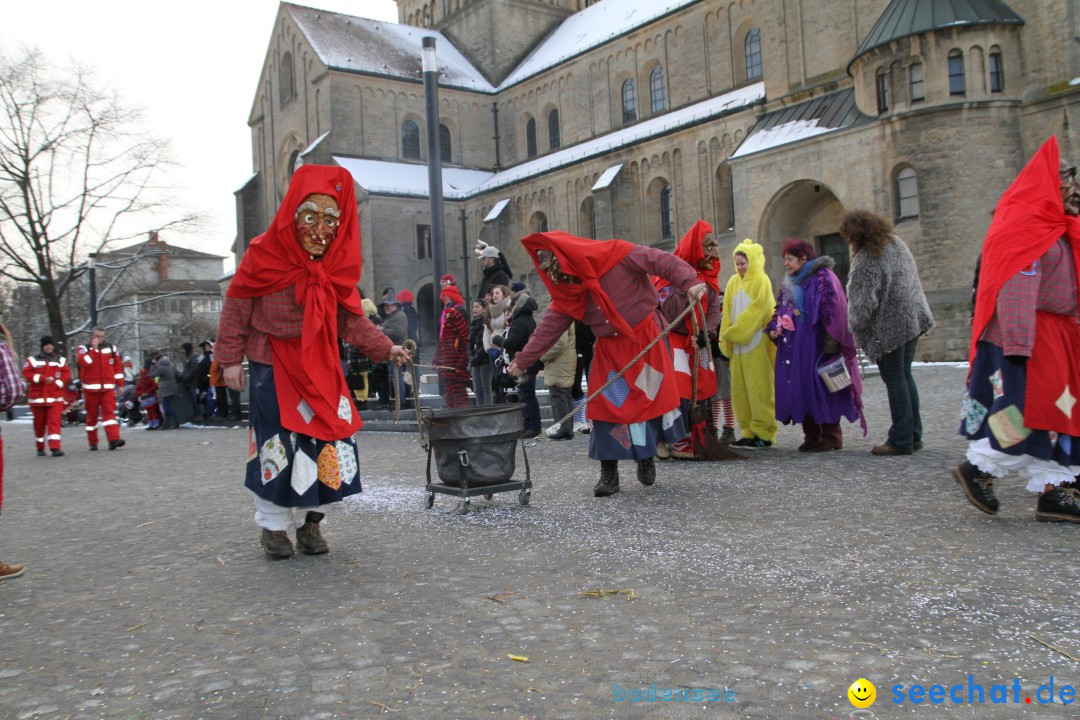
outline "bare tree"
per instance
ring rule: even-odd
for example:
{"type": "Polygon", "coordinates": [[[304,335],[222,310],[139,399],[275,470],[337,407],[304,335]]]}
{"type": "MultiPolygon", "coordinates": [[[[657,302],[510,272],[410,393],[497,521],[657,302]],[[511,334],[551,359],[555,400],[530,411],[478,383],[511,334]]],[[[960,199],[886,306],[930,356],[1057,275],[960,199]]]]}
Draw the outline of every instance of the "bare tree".
{"type": "Polygon", "coordinates": [[[116,96],[95,87],[89,74],[77,67],[61,70],[49,67],[37,51],[24,50],[16,59],[0,56],[0,274],[18,283],[37,285],[44,300],[51,334],[60,339],[86,324],[84,317],[73,323],[65,314],[65,295],[87,271],[87,254],[144,235],[148,229],[189,227],[198,219],[194,214],[175,215],[161,178],[171,166],[164,141],[143,131],[141,112],[123,105],[116,96]]]}

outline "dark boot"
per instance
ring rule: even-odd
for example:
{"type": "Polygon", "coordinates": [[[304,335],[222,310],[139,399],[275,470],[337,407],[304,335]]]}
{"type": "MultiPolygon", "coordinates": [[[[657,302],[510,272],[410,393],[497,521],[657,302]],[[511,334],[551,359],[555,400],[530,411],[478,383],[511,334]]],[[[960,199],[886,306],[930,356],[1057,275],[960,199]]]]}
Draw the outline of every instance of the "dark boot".
{"type": "Polygon", "coordinates": [[[722,431],[719,441],[722,444],[728,445],[733,444],[736,440],[733,427],[729,426],[725,426],[722,431]]]}
{"type": "Polygon", "coordinates": [[[644,486],[650,486],[654,484],[656,479],[656,468],[654,458],[650,458],[637,461],[637,478],[644,486]]]}
{"type": "Polygon", "coordinates": [[[955,467],[952,475],[961,486],[970,503],[983,512],[991,515],[996,514],[999,508],[999,502],[994,492],[993,485],[993,476],[984,472],[967,460],[955,467]]]}
{"type": "Polygon", "coordinates": [[[323,513],[308,512],[305,524],[296,530],[297,547],[305,554],[312,555],[328,553],[328,545],[321,535],[319,523],[324,517],[323,513]]]}
{"type": "MultiPolygon", "coordinates": [[[[57,448],[51,450],[51,456],[54,457],[61,457],[65,454],[61,449],[57,448]]],[[[42,454],[44,454],[43,451],[42,454]]]]}
{"type": "Polygon", "coordinates": [[[292,557],[294,553],[292,544],[285,531],[271,531],[264,528],[261,534],[261,544],[266,554],[273,559],[280,559],[292,557]]]}
{"type": "Polygon", "coordinates": [[[594,488],[594,497],[600,497],[611,496],[619,492],[618,461],[612,460],[603,460],[601,463],[601,469],[599,481],[594,488]]]}

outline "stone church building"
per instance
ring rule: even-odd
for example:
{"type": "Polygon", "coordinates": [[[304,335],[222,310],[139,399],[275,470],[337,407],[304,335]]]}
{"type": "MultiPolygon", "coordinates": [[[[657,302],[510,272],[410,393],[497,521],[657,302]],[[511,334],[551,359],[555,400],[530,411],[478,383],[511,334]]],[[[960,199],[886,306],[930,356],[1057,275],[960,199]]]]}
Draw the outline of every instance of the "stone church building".
{"type": "Polygon", "coordinates": [[[389,285],[416,293],[427,342],[433,342],[432,262],[421,38],[434,36],[439,66],[439,153],[442,163],[447,269],[475,289],[481,269],[471,248],[478,237],[504,250],[517,278],[544,292],[518,241],[532,231],[558,228],[579,236],[624,239],[669,250],[699,217],[712,223],[721,246],[725,280],[733,270],[729,251],[745,236],[764,243],[774,283],[783,275],[779,247],[787,236],[802,234],[846,274],[849,258],[836,229],[845,210],[864,207],[889,217],[913,250],[939,326],[920,346],[920,359],[955,359],[965,355],[973,267],[996,200],[1030,155],[1053,133],[1066,156],[1080,162],[1080,0],[398,0],[399,23],[389,23],[281,3],[249,117],[254,175],[237,191],[237,256],[266,227],[299,163],[339,164],[356,179],[364,260],[362,287],[370,297],[389,285]]]}

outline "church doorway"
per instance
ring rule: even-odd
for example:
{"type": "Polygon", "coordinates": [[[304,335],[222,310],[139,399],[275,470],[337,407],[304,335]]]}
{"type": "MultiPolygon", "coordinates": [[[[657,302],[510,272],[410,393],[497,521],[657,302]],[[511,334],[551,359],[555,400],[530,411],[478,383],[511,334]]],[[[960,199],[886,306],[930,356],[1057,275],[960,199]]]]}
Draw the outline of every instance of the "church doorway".
{"type": "Polygon", "coordinates": [[[441,307],[435,308],[435,299],[432,283],[427,283],[416,292],[417,302],[419,343],[423,346],[434,346],[437,342],[437,334],[435,321],[436,313],[441,311],[441,307]]]}
{"type": "Polygon", "coordinates": [[[833,192],[823,183],[812,180],[803,180],[784,186],[768,203],[760,225],[759,237],[766,256],[766,269],[776,287],[783,277],[784,271],[781,254],[784,241],[790,236],[800,236],[813,246],[819,255],[830,255],[836,262],[837,274],[845,285],[850,261],[847,245],[839,235],[838,231],[845,209],[833,192]]]}

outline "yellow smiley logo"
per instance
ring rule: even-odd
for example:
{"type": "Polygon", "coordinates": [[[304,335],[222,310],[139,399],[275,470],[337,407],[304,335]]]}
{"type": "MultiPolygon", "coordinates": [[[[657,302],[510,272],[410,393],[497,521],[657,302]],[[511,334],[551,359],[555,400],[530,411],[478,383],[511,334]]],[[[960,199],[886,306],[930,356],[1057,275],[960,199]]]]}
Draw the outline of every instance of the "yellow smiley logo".
{"type": "Polygon", "coordinates": [[[868,708],[876,701],[876,690],[875,686],[864,678],[860,678],[851,685],[848,689],[848,698],[852,705],[857,708],[868,708]]]}

